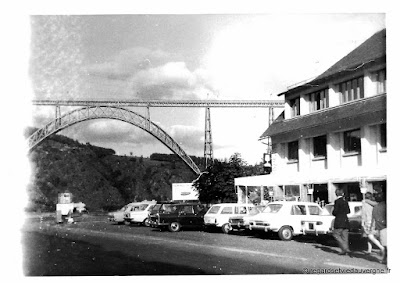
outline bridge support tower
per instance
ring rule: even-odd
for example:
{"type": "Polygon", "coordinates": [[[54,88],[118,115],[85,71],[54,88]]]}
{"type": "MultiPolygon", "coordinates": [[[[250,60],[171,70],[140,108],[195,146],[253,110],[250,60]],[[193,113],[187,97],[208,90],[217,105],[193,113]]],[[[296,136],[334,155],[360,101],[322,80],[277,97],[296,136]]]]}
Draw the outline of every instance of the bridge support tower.
{"type": "Polygon", "coordinates": [[[205,133],[204,150],[205,168],[206,168],[211,164],[213,163],[213,157],[212,138],[211,125],[210,108],[206,106],[205,121],[205,133]]]}

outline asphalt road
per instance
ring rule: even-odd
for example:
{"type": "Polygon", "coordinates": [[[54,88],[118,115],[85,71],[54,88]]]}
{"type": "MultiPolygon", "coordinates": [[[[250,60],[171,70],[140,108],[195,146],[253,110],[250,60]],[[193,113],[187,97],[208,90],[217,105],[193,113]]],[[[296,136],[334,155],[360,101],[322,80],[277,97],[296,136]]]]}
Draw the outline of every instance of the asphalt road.
{"type": "Polygon", "coordinates": [[[139,226],[114,225],[103,216],[85,216],[74,224],[56,224],[53,217],[41,218],[35,217],[27,218],[22,230],[23,266],[24,274],[28,276],[39,276],[56,275],[60,276],[89,275],[201,275],[288,274],[333,273],[375,273],[388,272],[387,266],[378,263],[376,253],[369,255],[364,254],[365,243],[354,240],[351,246],[354,252],[352,257],[338,255],[339,249],[333,240],[317,241],[317,237],[307,236],[300,236],[287,243],[277,237],[264,234],[252,235],[237,232],[227,235],[218,231],[210,232],[188,230],[175,233],[139,226]]]}

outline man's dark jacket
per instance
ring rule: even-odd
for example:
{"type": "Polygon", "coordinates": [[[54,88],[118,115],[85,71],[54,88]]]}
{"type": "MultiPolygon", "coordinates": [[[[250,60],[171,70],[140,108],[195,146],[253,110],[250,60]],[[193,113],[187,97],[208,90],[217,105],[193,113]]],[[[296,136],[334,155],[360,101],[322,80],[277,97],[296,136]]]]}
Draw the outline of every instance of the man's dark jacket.
{"type": "Polygon", "coordinates": [[[349,229],[349,221],[347,215],[350,211],[348,203],[344,198],[345,197],[341,197],[337,199],[336,199],[334,203],[334,208],[332,212],[332,213],[335,217],[334,224],[334,228],[337,229],[341,228],[342,229],[349,229]]]}

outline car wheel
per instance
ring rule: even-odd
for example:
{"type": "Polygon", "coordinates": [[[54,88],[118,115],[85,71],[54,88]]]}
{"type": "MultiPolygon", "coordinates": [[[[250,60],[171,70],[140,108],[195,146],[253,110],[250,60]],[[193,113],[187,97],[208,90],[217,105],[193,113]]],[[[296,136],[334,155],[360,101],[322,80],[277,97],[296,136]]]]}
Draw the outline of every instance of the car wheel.
{"type": "Polygon", "coordinates": [[[226,223],[222,225],[221,229],[223,233],[228,234],[230,232],[231,228],[229,224],[227,223],[226,223]]]}
{"type": "Polygon", "coordinates": [[[124,223],[126,225],[130,225],[130,221],[124,220],[123,224],[124,223]]]}
{"type": "Polygon", "coordinates": [[[150,227],[150,220],[147,218],[145,219],[144,220],[142,223],[144,226],[149,227],[150,227]]]}
{"type": "Polygon", "coordinates": [[[284,241],[290,241],[293,237],[293,233],[292,229],[288,226],[282,226],[278,232],[279,238],[284,241]]]}
{"type": "Polygon", "coordinates": [[[180,223],[176,222],[171,222],[168,226],[169,231],[173,232],[177,232],[180,231],[181,227],[180,223]]]}

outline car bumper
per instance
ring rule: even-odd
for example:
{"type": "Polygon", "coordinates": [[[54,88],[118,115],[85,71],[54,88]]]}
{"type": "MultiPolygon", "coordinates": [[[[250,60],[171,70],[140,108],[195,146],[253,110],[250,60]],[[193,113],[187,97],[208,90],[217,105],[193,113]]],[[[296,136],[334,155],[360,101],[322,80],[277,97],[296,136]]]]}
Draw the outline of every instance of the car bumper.
{"type": "Polygon", "coordinates": [[[324,230],[306,230],[303,229],[299,231],[304,235],[316,235],[316,236],[320,235],[324,235],[331,234],[331,232],[329,229],[328,231],[324,230]]]}
{"type": "Polygon", "coordinates": [[[237,230],[249,229],[249,225],[247,224],[245,224],[240,222],[238,223],[230,223],[231,228],[237,230]]]}
{"type": "Polygon", "coordinates": [[[206,223],[203,225],[207,228],[208,226],[208,228],[221,227],[219,226],[215,223],[206,223]]]}
{"type": "Polygon", "coordinates": [[[125,218],[125,220],[130,222],[133,223],[141,223],[145,220],[143,219],[139,219],[135,218],[137,219],[133,218],[125,218]]]}
{"type": "Polygon", "coordinates": [[[151,221],[149,222],[150,226],[150,227],[157,228],[165,227],[169,225],[169,223],[162,222],[156,221],[151,221]]]}
{"type": "Polygon", "coordinates": [[[247,229],[252,230],[263,231],[267,232],[272,231],[277,231],[277,229],[274,229],[269,226],[263,225],[249,225],[249,228],[247,229]]]}

